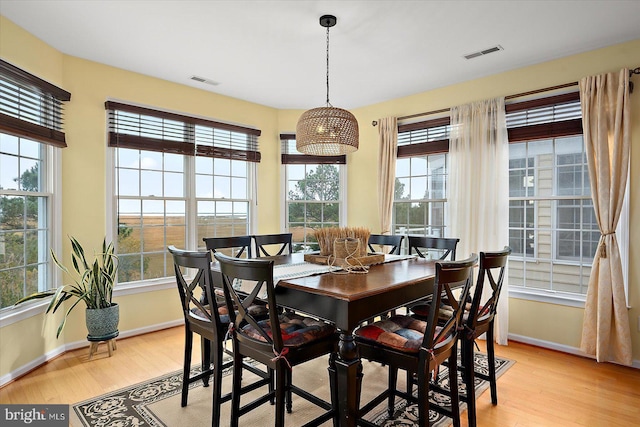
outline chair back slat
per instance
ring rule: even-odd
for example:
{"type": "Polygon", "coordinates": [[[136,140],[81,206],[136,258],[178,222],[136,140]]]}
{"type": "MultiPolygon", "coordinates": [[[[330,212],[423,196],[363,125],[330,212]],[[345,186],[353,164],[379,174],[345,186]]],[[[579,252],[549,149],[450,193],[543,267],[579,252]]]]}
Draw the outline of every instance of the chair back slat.
{"type": "Polygon", "coordinates": [[[228,307],[231,303],[237,309],[229,311],[230,321],[234,327],[236,339],[261,351],[272,348],[278,352],[282,350],[283,344],[273,283],[273,260],[248,259],[232,258],[220,253],[214,253],[215,258],[219,262],[222,275],[225,297],[228,307]],[[258,302],[262,287],[266,287],[271,334],[264,329],[262,319],[258,319],[252,315],[248,308],[258,302]],[[249,293],[239,293],[233,285],[239,280],[244,284],[251,283],[249,293]],[[259,340],[245,331],[245,326],[250,326],[252,330],[258,333],[264,340],[259,340]]]}
{"type": "Polygon", "coordinates": [[[503,250],[492,252],[480,252],[480,260],[478,277],[467,319],[467,329],[472,332],[477,336],[484,332],[484,325],[488,325],[494,318],[497,312],[497,307],[505,274],[508,257],[511,252],[511,247],[505,246],[503,250]],[[487,283],[491,288],[491,294],[485,302],[482,302],[483,290],[487,283]]]}
{"type": "Polygon", "coordinates": [[[228,249],[228,255],[232,255],[238,258],[252,258],[252,236],[246,236],[218,237],[202,238],[208,251],[215,253],[223,249],[228,249]]]}
{"type": "Polygon", "coordinates": [[[185,322],[195,322],[202,327],[204,322],[210,322],[212,330],[216,330],[220,327],[221,322],[217,307],[209,307],[208,301],[216,301],[213,289],[213,284],[211,268],[211,255],[209,251],[205,252],[187,251],[178,249],[174,246],[169,246],[168,251],[172,254],[174,262],[174,270],[176,278],[176,282],[181,300],[185,322]],[[197,269],[191,280],[187,280],[185,276],[187,269],[197,269]],[[207,298],[199,298],[197,290],[199,287],[207,298]]]}
{"type": "Polygon", "coordinates": [[[401,246],[404,236],[402,235],[390,235],[370,234],[368,241],[368,247],[372,252],[376,252],[372,245],[391,246],[391,248],[388,253],[398,255],[400,254],[401,246]]]}
{"type": "Polygon", "coordinates": [[[292,233],[282,233],[280,234],[258,235],[253,236],[255,243],[257,257],[268,256],[277,256],[285,254],[292,254],[292,233]],[[266,246],[270,245],[279,245],[276,249],[277,252],[268,252],[266,246]]]}
{"type": "Polygon", "coordinates": [[[455,261],[456,257],[456,251],[457,245],[460,239],[456,238],[432,237],[428,236],[408,236],[409,248],[409,254],[415,253],[422,258],[426,258],[430,250],[436,250],[442,253],[441,254],[438,260],[446,260],[448,257],[451,261],[455,261]]]}
{"type": "Polygon", "coordinates": [[[424,349],[432,349],[436,351],[444,350],[455,343],[465,302],[469,294],[473,278],[472,271],[478,260],[477,254],[471,254],[469,258],[459,261],[436,262],[436,277],[429,312],[423,345],[424,349]],[[447,303],[451,308],[446,317],[442,313],[440,309],[444,298],[448,299],[447,303]]]}

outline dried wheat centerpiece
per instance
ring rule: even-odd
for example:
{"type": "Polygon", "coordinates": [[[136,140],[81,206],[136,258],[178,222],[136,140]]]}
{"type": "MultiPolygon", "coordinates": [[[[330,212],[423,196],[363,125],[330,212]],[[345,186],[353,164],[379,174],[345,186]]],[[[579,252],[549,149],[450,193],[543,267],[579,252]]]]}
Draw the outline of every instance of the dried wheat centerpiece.
{"type": "Polygon", "coordinates": [[[343,267],[364,266],[384,262],[384,255],[369,255],[367,251],[367,245],[370,233],[369,229],[362,227],[333,227],[314,230],[314,234],[318,242],[320,249],[320,255],[305,254],[305,260],[309,262],[334,265],[343,267]]]}
{"type": "MultiPolygon", "coordinates": [[[[329,228],[320,228],[313,231],[320,247],[320,255],[323,256],[335,255],[335,244],[337,239],[343,244],[345,239],[356,239],[358,245],[357,252],[353,247],[353,240],[349,244],[351,250],[350,255],[357,257],[367,256],[367,243],[369,238],[370,232],[367,228],[361,227],[333,227],[329,228]]],[[[345,249],[341,247],[339,250],[345,249]]]]}

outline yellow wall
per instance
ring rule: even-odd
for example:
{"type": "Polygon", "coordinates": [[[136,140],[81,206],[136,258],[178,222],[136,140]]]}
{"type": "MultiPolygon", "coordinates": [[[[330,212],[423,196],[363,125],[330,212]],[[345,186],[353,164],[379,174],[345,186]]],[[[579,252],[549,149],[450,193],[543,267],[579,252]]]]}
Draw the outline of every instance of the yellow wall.
{"type": "MultiPolygon", "coordinates": [[[[580,344],[584,310],[579,308],[547,303],[537,302],[510,297],[509,304],[510,319],[509,324],[509,333],[519,335],[528,339],[546,341],[565,347],[579,348],[580,344]]],[[[635,359],[638,359],[638,354],[634,353],[635,359]]],[[[632,324],[632,331],[637,329],[632,324]]]]}
{"type": "MultiPolygon", "coordinates": [[[[0,57],[71,92],[72,97],[66,108],[66,133],[69,147],[63,150],[62,236],[73,235],[83,242],[100,242],[106,231],[106,136],[104,100],[112,98],[261,128],[260,147],[262,161],[258,166],[258,198],[257,233],[279,232],[281,211],[280,194],[279,133],[293,131],[301,111],[279,110],[148,77],[62,54],[0,16],[0,57]]],[[[485,98],[512,94],[578,80],[582,76],[640,65],[640,40],[632,42],[378,104],[353,111],[360,124],[360,150],[348,157],[348,225],[368,226],[374,232],[379,232],[376,191],[377,185],[377,130],[370,122],[386,116],[400,116],[443,108],[485,98]]],[[[82,340],[86,334],[82,310],[77,310],[60,341],[54,338],[58,319],[38,316],[0,328],[0,378],[64,344],[82,340]]],[[[571,347],[579,346],[582,309],[511,299],[510,333],[571,347]]],[[[180,319],[181,315],[174,289],[116,297],[121,307],[120,331],[135,330],[180,319]]],[[[640,359],[640,335],[637,330],[637,318],[640,314],[640,270],[636,265],[640,255],[632,243],[630,282],[630,312],[634,360],[640,359]]],[[[637,191],[640,178],[640,149],[632,153],[631,216],[640,218],[640,198],[637,191]]],[[[633,124],[633,146],[640,145],[640,119],[633,124]]],[[[640,241],[640,224],[631,224],[631,242],[640,241]]],[[[632,97],[632,111],[640,111],[640,93],[632,97]]],[[[68,253],[70,248],[65,240],[62,253],[68,253]]],[[[640,79],[636,78],[637,85],[640,92],[640,79]]]]}

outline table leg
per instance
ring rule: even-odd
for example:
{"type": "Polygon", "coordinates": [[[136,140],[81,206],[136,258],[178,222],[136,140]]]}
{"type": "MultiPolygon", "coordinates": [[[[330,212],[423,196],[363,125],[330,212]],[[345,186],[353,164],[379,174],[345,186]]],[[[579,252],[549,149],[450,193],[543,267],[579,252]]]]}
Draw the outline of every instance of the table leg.
{"type": "Polygon", "coordinates": [[[351,331],[340,330],[337,355],[332,355],[329,367],[333,402],[337,403],[338,419],[338,425],[342,427],[355,427],[357,424],[357,419],[360,400],[362,379],[362,366],[357,347],[352,335],[351,331]]]}

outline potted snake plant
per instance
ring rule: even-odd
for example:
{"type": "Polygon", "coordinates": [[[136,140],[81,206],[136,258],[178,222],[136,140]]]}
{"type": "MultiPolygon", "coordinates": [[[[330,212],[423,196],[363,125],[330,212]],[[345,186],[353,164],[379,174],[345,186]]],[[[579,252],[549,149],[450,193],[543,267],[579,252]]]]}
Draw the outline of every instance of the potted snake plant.
{"type": "Polygon", "coordinates": [[[50,252],[54,263],[66,274],[73,277],[73,282],[54,289],[33,294],[19,300],[16,305],[31,300],[52,297],[45,313],[54,313],[63,306],[66,300],[75,299],[73,303],[67,310],[57,330],[56,337],[60,335],[66,324],[68,316],[72,310],[82,302],[86,304],[86,325],[89,333],[88,337],[89,341],[106,340],[118,336],[119,306],[112,302],[112,294],[117,275],[118,265],[118,259],[114,252],[113,242],[108,244],[104,238],[101,252],[94,255],[93,262],[89,262],[82,246],[76,239],[70,236],[72,247],[71,255],[74,273],[64,266],[52,250],[50,252]]]}

